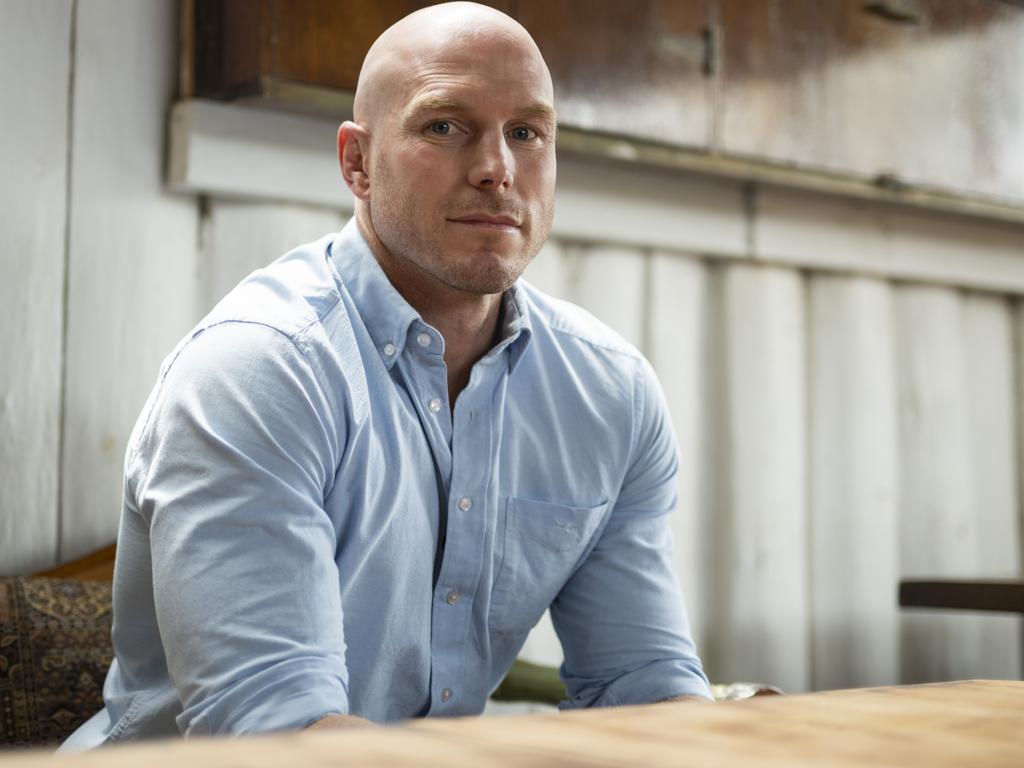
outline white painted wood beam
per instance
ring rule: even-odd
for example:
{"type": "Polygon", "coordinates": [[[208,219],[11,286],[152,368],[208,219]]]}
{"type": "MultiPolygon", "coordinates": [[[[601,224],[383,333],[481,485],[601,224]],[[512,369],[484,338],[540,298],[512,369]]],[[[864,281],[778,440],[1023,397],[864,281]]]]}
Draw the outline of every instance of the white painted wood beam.
{"type": "MultiPolygon", "coordinates": [[[[895,306],[896,354],[900,397],[901,503],[900,564],[902,578],[974,578],[984,574],[978,570],[984,564],[980,553],[984,535],[975,507],[976,492],[968,379],[975,373],[969,370],[963,294],[954,290],[927,287],[905,287],[897,290],[895,306]]],[[[983,663],[982,629],[976,617],[957,612],[903,610],[902,615],[902,683],[975,678],[983,663]]]]}
{"type": "Polygon", "coordinates": [[[724,401],[719,428],[725,431],[727,479],[723,482],[728,518],[722,547],[717,553],[724,586],[721,607],[714,618],[719,672],[726,680],[750,680],[773,684],[795,693],[810,688],[806,415],[806,331],[803,277],[789,269],[729,265],[724,271],[723,310],[725,369],[724,401]]]}
{"type": "Polygon", "coordinates": [[[549,238],[540,251],[531,262],[524,273],[525,279],[537,288],[551,296],[558,298],[565,298],[567,293],[566,276],[566,267],[563,244],[554,238],[549,238]]]}
{"type": "MultiPolygon", "coordinates": [[[[1018,446],[1014,415],[1017,408],[1014,338],[1014,316],[1010,301],[1002,297],[969,292],[963,299],[964,340],[972,483],[972,520],[977,529],[976,573],[982,578],[1022,578],[1021,530],[1017,459],[1018,446]]],[[[981,650],[974,676],[981,678],[1022,679],[1022,619],[1008,614],[964,617],[979,624],[981,650]]]]}
{"type": "Polygon", "coordinates": [[[590,247],[574,246],[566,250],[566,298],[590,312],[620,334],[641,351],[644,347],[646,300],[646,254],[641,250],[615,246],[596,246],[590,247]]]}
{"type": "Polygon", "coordinates": [[[664,390],[680,452],[679,499],[672,521],[675,549],[675,561],[688,611],[692,633],[710,676],[716,674],[716,658],[708,626],[715,607],[718,576],[725,569],[715,556],[713,543],[722,537],[725,511],[716,492],[724,472],[721,437],[717,420],[720,395],[721,349],[714,341],[721,328],[714,322],[717,305],[711,268],[702,260],[660,252],[652,256],[649,290],[649,356],[664,390]]]}
{"type": "Polygon", "coordinates": [[[41,0],[35,3],[0,3],[0,93],[4,94],[4,114],[0,122],[0,147],[3,151],[3,170],[0,176],[0,232],[4,232],[0,260],[0,303],[5,317],[0,325],[0,529],[0,574],[18,574],[52,565],[56,556],[58,531],[58,469],[65,262],[69,54],[73,6],[66,0],[41,0]]]}
{"type": "Polygon", "coordinates": [[[61,558],[67,560],[114,541],[121,507],[123,459],[129,433],[154,382],[161,360],[198,319],[197,274],[198,207],[194,198],[167,194],[162,171],[165,108],[174,93],[176,49],[171,29],[177,24],[175,5],[156,1],[124,3],[114,0],[94,0],[78,3],[72,160],[64,441],[61,558]]]}
{"type": "Polygon", "coordinates": [[[892,337],[891,287],[885,282],[865,278],[817,275],[810,280],[809,333],[811,496],[810,520],[813,645],[813,685],[816,690],[892,684],[899,682],[899,611],[895,597],[899,575],[899,439],[892,337]]]}

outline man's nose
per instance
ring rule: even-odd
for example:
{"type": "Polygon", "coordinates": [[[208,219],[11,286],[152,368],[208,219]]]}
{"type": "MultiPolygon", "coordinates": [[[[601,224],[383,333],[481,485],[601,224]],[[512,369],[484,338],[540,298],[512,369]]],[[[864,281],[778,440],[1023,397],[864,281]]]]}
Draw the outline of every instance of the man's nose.
{"type": "Polygon", "coordinates": [[[469,174],[469,182],[475,187],[482,189],[509,189],[513,182],[513,169],[514,159],[503,132],[495,136],[481,136],[475,148],[472,165],[469,174]]]}

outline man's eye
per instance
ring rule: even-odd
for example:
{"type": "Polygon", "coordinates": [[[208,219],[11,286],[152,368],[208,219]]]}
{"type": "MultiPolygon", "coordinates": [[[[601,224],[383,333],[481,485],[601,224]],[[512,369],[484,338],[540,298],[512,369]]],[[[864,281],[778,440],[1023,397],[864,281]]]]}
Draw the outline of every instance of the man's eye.
{"type": "Polygon", "coordinates": [[[515,139],[521,141],[528,141],[536,138],[538,134],[531,128],[524,126],[520,126],[513,129],[509,134],[515,139]]]}
{"type": "Polygon", "coordinates": [[[452,125],[447,121],[439,121],[432,123],[429,127],[430,131],[436,135],[446,136],[451,133],[452,125]]]}

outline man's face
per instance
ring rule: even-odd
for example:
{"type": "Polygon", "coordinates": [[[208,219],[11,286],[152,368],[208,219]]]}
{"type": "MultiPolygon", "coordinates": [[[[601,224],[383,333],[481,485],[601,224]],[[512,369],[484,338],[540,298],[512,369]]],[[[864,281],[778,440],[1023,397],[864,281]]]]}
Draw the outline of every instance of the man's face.
{"type": "Polygon", "coordinates": [[[411,63],[408,79],[400,88],[393,106],[371,133],[369,214],[375,233],[394,258],[408,262],[446,286],[474,294],[494,294],[505,290],[517,279],[548,237],[552,221],[555,178],[555,126],[550,81],[540,56],[527,54],[520,41],[489,39],[484,46],[468,42],[442,48],[411,63]]]}

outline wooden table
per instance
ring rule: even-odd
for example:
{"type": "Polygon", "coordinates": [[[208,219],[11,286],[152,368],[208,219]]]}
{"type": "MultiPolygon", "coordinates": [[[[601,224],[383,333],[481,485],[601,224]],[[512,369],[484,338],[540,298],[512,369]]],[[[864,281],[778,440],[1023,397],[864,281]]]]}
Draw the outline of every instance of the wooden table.
{"type": "Polygon", "coordinates": [[[179,768],[317,766],[435,766],[446,768],[478,768],[482,766],[673,766],[838,766],[1024,767],[1024,682],[969,681],[928,685],[849,690],[794,696],[766,697],[731,703],[678,703],[544,715],[418,721],[399,726],[226,739],[161,742],[107,748],[80,755],[54,757],[36,752],[0,757],[0,768],[58,765],[104,768],[179,768]]]}

